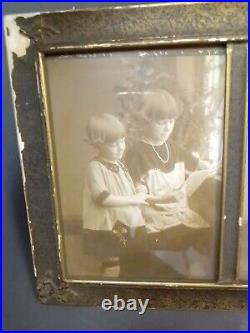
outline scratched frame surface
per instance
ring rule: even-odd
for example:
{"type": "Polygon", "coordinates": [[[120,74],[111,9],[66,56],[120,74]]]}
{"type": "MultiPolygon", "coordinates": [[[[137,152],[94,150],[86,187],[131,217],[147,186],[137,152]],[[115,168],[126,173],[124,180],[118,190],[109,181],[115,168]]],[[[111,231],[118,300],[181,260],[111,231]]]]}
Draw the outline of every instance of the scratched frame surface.
{"type": "Polygon", "coordinates": [[[247,3],[184,3],[180,4],[161,4],[114,7],[61,12],[10,16],[5,18],[5,29],[19,147],[33,259],[34,273],[36,278],[38,295],[43,303],[56,304],[100,305],[103,298],[113,298],[114,293],[126,300],[132,298],[150,299],[149,306],[153,308],[192,309],[243,309],[247,307],[247,281],[238,281],[236,273],[239,223],[241,208],[240,200],[242,185],[243,136],[244,120],[246,110],[247,74],[247,3]],[[186,46],[224,46],[226,51],[226,72],[223,183],[223,193],[220,238],[219,272],[217,281],[213,283],[185,283],[116,282],[86,281],[81,283],[65,279],[61,265],[61,237],[56,186],[56,175],[53,166],[53,143],[51,138],[44,61],[48,55],[75,54],[89,52],[119,50],[182,47],[186,46]]]}

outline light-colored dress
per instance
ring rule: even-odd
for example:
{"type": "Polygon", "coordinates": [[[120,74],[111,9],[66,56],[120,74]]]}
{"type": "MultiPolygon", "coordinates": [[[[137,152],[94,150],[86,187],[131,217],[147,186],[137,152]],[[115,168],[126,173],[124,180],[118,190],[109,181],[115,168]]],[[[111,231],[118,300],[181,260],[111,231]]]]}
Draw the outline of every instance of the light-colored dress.
{"type": "Polygon", "coordinates": [[[144,186],[149,194],[154,195],[158,195],[166,193],[170,194],[181,187],[183,194],[182,199],[162,204],[157,204],[150,206],[145,206],[142,211],[146,221],[146,226],[148,233],[160,232],[169,230],[174,226],[183,225],[189,228],[196,229],[208,228],[209,224],[198,214],[189,208],[187,195],[185,185],[186,163],[189,169],[194,169],[197,164],[197,160],[179,149],[172,141],[167,142],[167,151],[165,142],[162,146],[153,148],[150,144],[141,141],[136,143],[127,155],[127,164],[134,181],[139,190],[144,186]]]}
{"type": "Polygon", "coordinates": [[[102,205],[103,200],[108,197],[109,194],[120,196],[130,196],[135,194],[135,188],[132,180],[128,172],[122,163],[120,161],[118,164],[96,159],[90,162],[86,170],[83,194],[83,229],[111,231],[116,223],[118,221],[131,228],[135,228],[145,225],[144,219],[140,209],[138,206],[131,206],[109,207],[102,205]]]}
{"type": "Polygon", "coordinates": [[[210,260],[209,253],[211,247],[210,226],[203,218],[189,207],[186,189],[184,184],[186,177],[186,170],[192,171],[197,169],[198,163],[198,159],[187,153],[172,141],[168,140],[168,142],[156,147],[142,141],[135,143],[126,156],[126,160],[128,168],[137,189],[153,195],[171,194],[176,189],[182,188],[183,195],[176,199],[173,198],[166,203],[147,206],[143,207],[143,214],[145,219],[148,238],[149,249],[154,259],[160,260],[162,266],[169,269],[165,276],[172,279],[179,278],[183,279],[190,278],[207,279],[214,267],[213,260],[210,260]]]}

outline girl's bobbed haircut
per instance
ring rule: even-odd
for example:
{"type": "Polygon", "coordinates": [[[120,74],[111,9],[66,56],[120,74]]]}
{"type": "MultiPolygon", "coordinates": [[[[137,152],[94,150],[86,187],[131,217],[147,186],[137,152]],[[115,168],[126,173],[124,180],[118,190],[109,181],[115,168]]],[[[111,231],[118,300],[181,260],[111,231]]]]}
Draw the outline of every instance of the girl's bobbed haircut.
{"type": "Polygon", "coordinates": [[[107,113],[103,113],[103,114],[92,116],[89,121],[86,130],[87,138],[87,142],[95,146],[101,145],[101,144],[113,142],[125,136],[125,127],[116,116],[107,113]]]}
{"type": "Polygon", "coordinates": [[[158,90],[144,92],[142,96],[142,102],[140,112],[142,118],[146,121],[157,121],[162,120],[167,118],[172,119],[176,119],[179,115],[177,104],[173,96],[167,91],[158,89],[158,90]]]}

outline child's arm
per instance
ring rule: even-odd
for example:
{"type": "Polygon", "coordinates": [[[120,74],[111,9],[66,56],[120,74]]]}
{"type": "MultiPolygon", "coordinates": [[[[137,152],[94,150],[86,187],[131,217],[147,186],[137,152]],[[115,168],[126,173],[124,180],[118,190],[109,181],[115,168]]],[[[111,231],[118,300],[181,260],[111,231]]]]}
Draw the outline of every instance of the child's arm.
{"type": "Polygon", "coordinates": [[[202,160],[200,158],[199,163],[197,169],[198,170],[209,170],[214,171],[214,173],[218,172],[222,167],[222,163],[221,161],[216,163],[212,163],[208,161],[202,160]]]}
{"type": "MultiPolygon", "coordinates": [[[[146,202],[150,204],[164,203],[168,203],[175,202],[181,200],[182,197],[183,199],[182,185],[179,189],[175,190],[170,193],[165,191],[162,191],[154,195],[147,195],[146,198],[146,202]]],[[[141,182],[136,182],[138,183],[135,183],[136,192],[138,193],[142,193],[147,194],[148,192],[146,185],[141,182]]]]}
{"type": "Polygon", "coordinates": [[[148,203],[146,201],[147,195],[143,193],[137,193],[137,194],[129,196],[118,196],[110,194],[104,199],[101,203],[102,206],[111,207],[115,207],[133,205],[144,205],[148,203]]]}
{"type": "Polygon", "coordinates": [[[135,182],[135,187],[136,193],[141,193],[148,194],[148,190],[146,186],[144,184],[137,182],[136,184],[135,182]]]}
{"type": "Polygon", "coordinates": [[[162,192],[156,195],[149,196],[146,200],[149,204],[157,204],[157,203],[161,204],[177,202],[181,200],[185,196],[182,186],[181,187],[177,189],[170,192],[162,192]]]}
{"type": "Polygon", "coordinates": [[[103,168],[101,164],[97,161],[92,161],[89,165],[87,171],[87,176],[88,184],[91,194],[93,200],[97,205],[109,207],[115,207],[132,205],[136,205],[147,204],[145,200],[146,198],[146,193],[140,193],[133,195],[123,196],[119,196],[111,194],[108,189],[105,182],[105,178],[103,174],[103,168]]]}

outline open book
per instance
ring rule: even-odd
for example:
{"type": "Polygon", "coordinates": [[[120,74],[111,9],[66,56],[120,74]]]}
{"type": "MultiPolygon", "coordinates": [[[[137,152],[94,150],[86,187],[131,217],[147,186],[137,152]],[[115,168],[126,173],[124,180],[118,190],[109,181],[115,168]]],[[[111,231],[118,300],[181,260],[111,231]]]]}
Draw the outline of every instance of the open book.
{"type": "Polygon", "coordinates": [[[209,169],[196,171],[192,173],[191,174],[186,180],[186,185],[187,195],[190,196],[194,193],[205,180],[209,177],[213,176],[217,173],[218,169],[219,168],[211,168],[209,169]]]}

